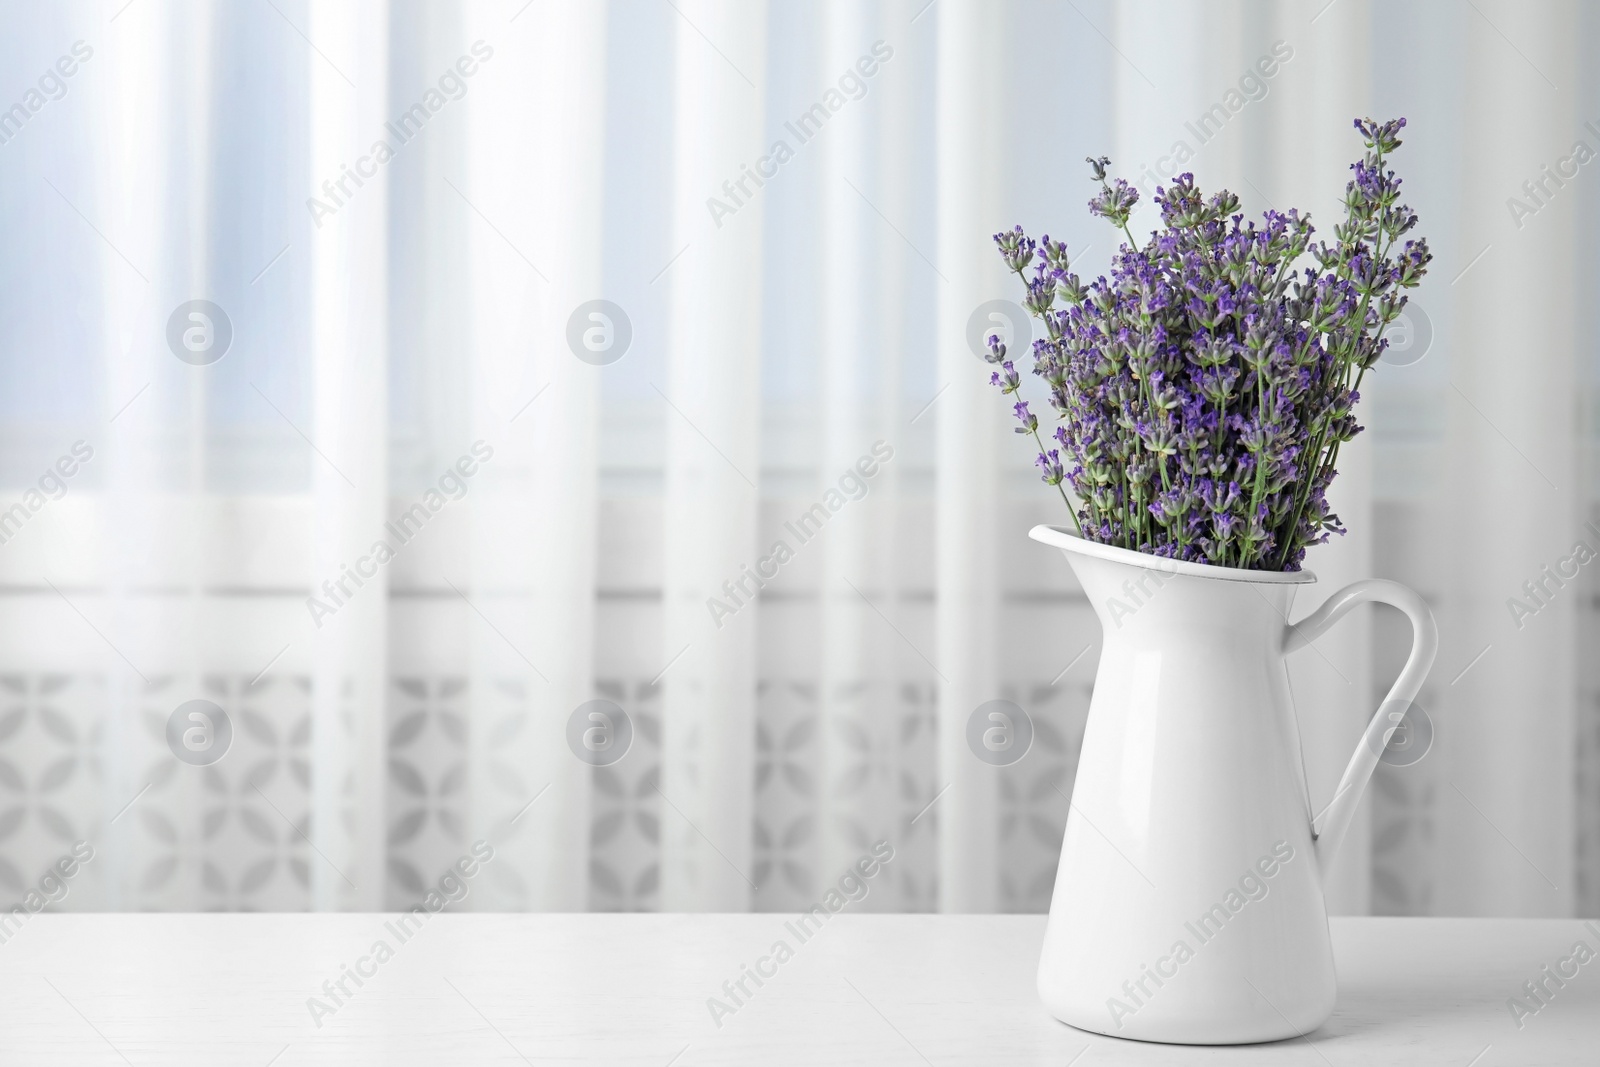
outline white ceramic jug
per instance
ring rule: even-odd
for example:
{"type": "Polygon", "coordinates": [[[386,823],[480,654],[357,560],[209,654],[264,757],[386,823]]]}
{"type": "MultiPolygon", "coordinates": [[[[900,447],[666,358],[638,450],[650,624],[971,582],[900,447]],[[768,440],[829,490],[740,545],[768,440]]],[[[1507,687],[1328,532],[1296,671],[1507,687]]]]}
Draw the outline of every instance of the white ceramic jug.
{"type": "Polygon", "coordinates": [[[1257,1042],[1304,1035],[1332,1013],[1337,989],[1321,882],[1383,749],[1430,669],[1438,643],[1435,623],[1422,597],[1391,581],[1367,580],[1347,586],[1297,625],[1288,623],[1295,588],[1316,581],[1313,574],[1250,571],[1166,560],[1088,541],[1058,526],[1037,526],[1029,536],[1063,550],[1102,623],[1104,637],[1038,973],[1039,994],[1052,1015],[1083,1030],[1142,1040],[1202,1044],[1257,1042]],[[1387,603],[1407,613],[1415,635],[1409,659],[1356,750],[1333,798],[1309,798],[1285,660],[1364,600],[1387,603]]]}

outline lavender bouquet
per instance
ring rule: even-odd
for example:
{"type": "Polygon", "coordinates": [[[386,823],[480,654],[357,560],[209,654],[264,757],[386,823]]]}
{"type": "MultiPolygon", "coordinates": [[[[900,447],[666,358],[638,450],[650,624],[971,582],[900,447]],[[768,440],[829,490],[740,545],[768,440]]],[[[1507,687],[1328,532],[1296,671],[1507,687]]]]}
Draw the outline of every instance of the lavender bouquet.
{"type": "MultiPolygon", "coordinates": [[[[1355,122],[1367,149],[1345,190],[1345,220],[1334,228],[1335,243],[1313,242],[1310,216],[1268,210],[1259,224],[1245,221],[1234,193],[1204,197],[1186,172],[1154,194],[1164,225],[1140,249],[1127,225],[1139,191],[1120,178],[1106,182],[1107,157],[1088,161],[1103,190],[1088,205],[1128,237],[1112,260],[1111,273],[1085,285],[1071,269],[1066,245],[1044,236],[1037,244],[1019,228],[994,236],[1002,256],[1026,287],[1025,306],[1045,325],[1047,336],[1033,343],[1033,373],[1045,382],[1059,421],[1048,448],[1026,401],[1014,403],[1019,433],[1033,435],[1044,482],[1058,488],[1082,537],[1166,558],[1257,570],[1299,570],[1307,548],[1345,531],[1326,501],[1341,445],[1362,430],[1352,414],[1363,378],[1388,347],[1383,332],[1400,314],[1432,258],[1424,239],[1401,240],[1418,222],[1410,208],[1398,202],[1401,180],[1386,166],[1405,119],[1355,122]],[[1306,253],[1315,265],[1295,266],[1306,253]]],[[[1017,394],[1021,380],[1000,338],[990,336],[988,360],[1000,367],[990,378],[1006,394],[1017,394]]]]}

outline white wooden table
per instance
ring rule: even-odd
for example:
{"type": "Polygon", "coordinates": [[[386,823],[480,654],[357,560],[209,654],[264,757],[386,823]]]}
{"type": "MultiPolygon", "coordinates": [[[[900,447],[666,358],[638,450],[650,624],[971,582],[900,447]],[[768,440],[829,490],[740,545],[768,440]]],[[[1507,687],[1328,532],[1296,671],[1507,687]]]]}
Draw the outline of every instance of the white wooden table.
{"type": "Polygon", "coordinates": [[[1045,1016],[1033,994],[1034,968],[1044,919],[1037,916],[836,916],[804,945],[785,927],[788,915],[440,915],[402,944],[384,915],[40,915],[0,946],[0,1064],[140,1065],[471,1064],[741,1065],[818,1064],[1169,1064],[1444,1065],[1486,1067],[1600,1063],[1600,959],[1590,961],[1519,1028],[1505,1003],[1583,940],[1600,951],[1600,926],[1557,920],[1335,919],[1333,932],[1341,985],[1337,1014],[1309,1038],[1262,1046],[1192,1048],[1132,1043],[1078,1032],[1045,1016]],[[706,1000],[723,992],[781,938],[795,948],[793,959],[761,965],[771,976],[716,1026],[706,1000]],[[357,964],[370,973],[336,1006],[322,986],[357,964]],[[315,1024],[306,1001],[315,995],[335,1011],[315,1024]],[[362,961],[380,939],[393,949],[392,959],[362,961]]]}

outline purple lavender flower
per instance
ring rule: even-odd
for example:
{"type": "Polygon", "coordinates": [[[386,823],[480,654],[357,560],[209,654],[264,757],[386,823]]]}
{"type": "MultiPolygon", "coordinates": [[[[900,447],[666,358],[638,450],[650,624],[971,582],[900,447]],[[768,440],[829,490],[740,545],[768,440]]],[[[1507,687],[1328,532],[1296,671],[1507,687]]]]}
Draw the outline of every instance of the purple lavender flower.
{"type": "Polygon", "coordinates": [[[1139,191],[1124,179],[1117,178],[1098,195],[1089,201],[1089,209],[1092,214],[1104,217],[1119,227],[1125,226],[1130,218],[1132,209],[1139,199],[1139,191]]]}
{"type": "Polygon", "coordinates": [[[1345,189],[1345,217],[1333,230],[1334,242],[1314,241],[1310,218],[1297,211],[1270,211],[1247,223],[1232,192],[1204,196],[1190,174],[1180,174],[1154,194],[1163,224],[1140,249],[1127,226],[1140,192],[1122,179],[1107,179],[1108,158],[1087,160],[1101,190],[1089,208],[1122,230],[1128,240],[1113,255],[1109,274],[1085,283],[1071,272],[1067,246],[1046,236],[1036,243],[1018,227],[994,236],[1003,258],[1025,286],[1025,305],[1045,325],[1045,337],[1032,343],[1033,374],[1044,383],[1058,423],[1049,435],[1060,448],[1046,448],[1037,418],[1020,398],[1021,378],[998,338],[990,338],[991,382],[1015,400],[1016,432],[1033,436],[1043,481],[1057,487],[1084,537],[1166,557],[1251,569],[1298,570],[1309,547],[1345,530],[1326,502],[1341,444],[1361,431],[1353,414],[1364,375],[1385,351],[1384,331],[1401,313],[1432,259],[1425,240],[1407,238],[1418,217],[1398,200],[1401,181],[1387,165],[1406,120],[1355,122],[1367,149],[1345,189]]]}
{"type": "Polygon", "coordinates": [[[1039,454],[1035,461],[1042,471],[1042,480],[1047,484],[1054,486],[1060,484],[1066,476],[1060,457],[1059,451],[1055,449],[1050,449],[1039,454]]]}
{"type": "Polygon", "coordinates": [[[1023,401],[1014,404],[1014,414],[1022,425],[1014,431],[1020,433],[1037,433],[1038,423],[1037,417],[1031,413],[1027,402],[1023,401]]]}

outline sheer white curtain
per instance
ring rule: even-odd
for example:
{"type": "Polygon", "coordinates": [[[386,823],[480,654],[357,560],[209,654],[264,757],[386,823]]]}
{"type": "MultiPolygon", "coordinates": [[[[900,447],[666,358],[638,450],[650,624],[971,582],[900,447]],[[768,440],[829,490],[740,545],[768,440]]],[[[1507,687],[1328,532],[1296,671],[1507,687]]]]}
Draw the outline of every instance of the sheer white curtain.
{"type": "MultiPolygon", "coordinates": [[[[112,547],[104,583],[108,615],[122,632],[153,632],[155,628],[138,619],[133,587],[139,583],[137,562],[154,559],[162,539],[148,535],[140,516],[140,487],[148,484],[155,454],[155,420],[142,420],[118,407],[148,399],[151,384],[135,354],[136,323],[151,318],[150,275],[163,267],[149,254],[143,271],[129,263],[99,274],[102,320],[116,327],[101,329],[107,421],[100,450],[109,472],[96,541],[112,547]]],[[[92,134],[105,148],[94,203],[127,246],[154,252],[169,217],[159,195],[168,179],[164,154],[143,152],[142,146],[167,142],[172,90],[159,75],[167,46],[164,21],[153,19],[124,29],[132,46],[122,53],[103,56],[119,89],[96,94],[98,119],[92,134]],[[125,176],[116,186],[106,180],[114,172],[125,176]]],[[[142,742],[139,718],[144,687],[137,668],[104,642],[97,647],[78,646],[79,656],[44,662],[46,670],[72,671],[71,658],[104,681],[91,688],[90,703],[103,692],[105,712],[101,729],[110,751],[125,751],[142,742]]],[[[88,824],[110,820],[143,783],[132,782],[138,771],[120,766],[79,811],[86,827],[70,826],[72,833],[88,835],[88,824]]],[[[105,844],[107,859],[123,870],[147,859],[145,844],[126,836],[105,844]]],[[[53,844],[40,835],[26,859],[12,855],[17,890],[53,844]]],[[[134,907],[138,903],[117,880],[100,881],[107,907],[134,907]]],[[[60,597],[55,608],[52,630],[64,634],[73,620],[73,605],[60,597]]],[[[102,576],[80,562],[71,585],[86,586],[102,576]]],[[[14,668],[24,666],[38,651],[27,647],[14,668]]]]}
{"type": "Polygon", "coordinates": [[[664,695],[660,784],[661,904],[679,910],[747,910],[755,884],[750,874],[758,611],[741,610],[708,634],[708,601],[729,596],[722,586],[757,564],[761,442],[759,413],[763,219],[760,209],[746,206],[714,228],[708,223],[707,196],[764,154],[766,15],[763,6],[707,0],[681,6],[674,48],[673,242],[683,253],[671,276],[668,368],[660,400],[671,410],[667,420],[663,514],[664,568],[662,579],[664,695]]]}
{"type": "Polygon", "coordinates": [[[1497,71],[1497,78],[1463,77],[1461,109],[1479,118],[1461,129],[1461,209],[1452,251],[1455,337],[1444,404],[1447,466],[1432,530],[1444,543],[1440,603],[1455,640],[1442,647],[1443,670],[1453,675],[1484,654],[1461,679],[1436,678],[1444,722],[1435,854],[1436,907],[1447,912],[1564,915],[1581,899],[1586,913],[1595,910],[1597,885],[1575,885],[1575,836],[1580,817],[1593,828],[1598,813],[1575,807],[1575,740],[1594,731],[1596,694],[1582,691],[1577,673],[1579,618],[1595,609],[1587,574],[1563,590],[1549,581],[1541,598],[1530,598],[1522,585],[1593,537],[1592,471],[1585,471],[1594,357],[1592,331],[1579,331],[1578,308],[1592,308],[1594,275],[1580,255],[1580,226],[1592,234],[1594,194],[1575,179],[1565,190],[1551,184],[1537,215],[1518,229],[1506,198],[1528,196],[1521,183],[1592,135],[1582,123],[1592,112],[1592,85],[1581,68],[1578,5],[1555,3],[1530,22],[1516,4],[1490,4],[1463,25],[1465,69],[1497,71]],[[1512,597],[1540,610],[1519,629],[1508,606],[1512,597]],[[1525,57],[1507,48],[1509,28],[1525,57]]]}
{"type": "MultiPolygon", "coordinates": [[[[381,170],[354,191],[338,216],[313,230],[309,240],[309,347],[312,370],[310,440],[316,442],[311,468],[312,531],[308,586],[315,590],[331,576],[337,582],[347,569],[364,570],[360,562],[388,517],[386,391],[388,219],[387,175],[381,170]]],[[[311,761],[310,842],[324,862],[310,864],[312,906],[323,910],[382,907],[384,878],[382,721],[387,687],[386,605],[382,580],[360,590],[309,638],[311,761]]],[[[345,171],[353,147],[388,118],[388,5],[375,0],[358,3],[308,6],[307,36],[343,60],[310,63],[308,185],[345,171]]]]}
{"type": "Polygon", "coordinates": [[[471,433],[459,443],[464,454],[479,440],[493,450],[472,499],[469,550],[442,563],[442,577],[452,585],[470,656],[470,789],[474,832],[502,849],[519,876],[496,882],[485,906],[581,911],[587,900],[588,774],[564,744],[568,716],[590,696],[593,683],[598,368],[577,360],[567,346],[567,319],[575,307],[600,295],[601,176],[605,102],[605,6],[559,3],[530,9],[510,23],[501,9],[469,9],[458,44],[463,55],[479,40],[495,49],[485,93],[469,102],[464,159],[443,164],[440,177],[457,185],[471,213],[466,241],[471,283],[471,433]]]}
{"type": "MultiPolygon", "coordinates": [[[[895,496],[889,483],[892,458],[870,481],[866,497],[828,526],[817,587],[819,650],[817,676],[823,794],[815,816],[817,869],[824,875],[847,870],[872,842],[892,835],[894,735],[887,716],[876,713],[892,699],[892,634],[873,613],[875,609],[896,613],[895,586],[888,568],[895,496]]],[[[880,441],[892,447],[898,437],[892,391],[881,390],[887,356],[881,317],[894,314],[898,299],[878,286],[879,271],[895,269],[869,203],[883,201],[886,191],[875,141],[884,131],[883,121],[865,112],[842,114],[819,147],[818,185],[820,294],[818,384],[822,400],[815,446],[822,484],[834,484],[880,441]]],[[[878,12],[847,0],[830,0],[820,18],[815,78],[826,85],[850,70],[897,11],[878,12]]]]}
{"type": "Polygon", "coordinates": [[[999,416],[1004,407],[986,381],[989,368],[975,357],[966,338],[967,319],[981,302],[1007,289],[1004,269],[988,238],[1005,225],[1004,160],[992,147],[994,118],[1015,103],[1006,92],[1007,18],[981,4],[951,4],[938,13],[938,94],[936,101],[938,248],[943,267],[937,305],[939,377],[948,389],[936,406],[936,552],[935,588],[939,690],[939,772],[949,800],[940,812],[939,905],[947,911],[995,911],[999,893],[996,827],[999,813],[997,776],[967,750],[966,725],[970,712],[993,695],[998,681],[999,554],[1004,534],[999,521],[998,457],[1009,430],[999,416]]]}
{"type": "MultiPolygon", "coordinates": [[[[1331,231],[1363,114],[1411,119],[1397,165],[1437,256],[1398,351],[1371,376],[1334,496],[1351,535],[1313,552],[1301,614],[1344,583],[1373,573],[1411,583],[1433,603],[1444,642],[1421,704],[1436,736],[1421,763],[1381,767],[1333,879],[1333,907],[1354,913],[1555,915],[1600,908],[1600,712],[1592,567],[1565,563],[1592,530],[1594,346],[1581,314],[1594,285],[1593,131],[1595,15],[1573,4],[1303,3],[799,1],[173,4],[143,0],[123,8],[0,8],[0,56],[11,71],[78,68],[0,127],[0,372],[0,889],[19,898],[75,839],[98,849],[61,908],[342,909],[410,906],[482,839],[496,851],[451,906],[460,909],[783,910],[809,907],[879,840],[895,851],[855,909],[1036,912],[1047,907],[1096,662],[1097,624],[1061,559],[1025,539],[1030,524],[1064,520],[967,336],[998,301],[1019,300],[989,237],[1014,223],[1068,240],[1088,275],[1106,269],[1113,233],[1083,210],[1092,190],[1082,156],[1106,154],[1146,192],[1182,169],[1239,193],[1248,213],[1299,206],[1331,231]],[[965,734],[977,706],[1003,697],[1029,712],[1034,747],[1009,768],[976,760],[965,734]],[[232,748],[209,767],[179,761],[167,741],[168,718],[196,698],[228,714],[232,748]],[[594,698],[620,706],[632,739],[624,757],[592,766],[569,742],[571,717],[594,698]],[[168,340],[168,320],[196,299],[222,308],[231,339],[221,359],[183,358],[168,340]],[[81,441],[94,452],[59,493],[40,474],[81,441]],[[582,352],[588,327],[617,342],[582,352]]],[[[1292,665],[1314,808],[1324,801],[1410,640],[1397,618],[1351,618],[1292,665]]]]}

